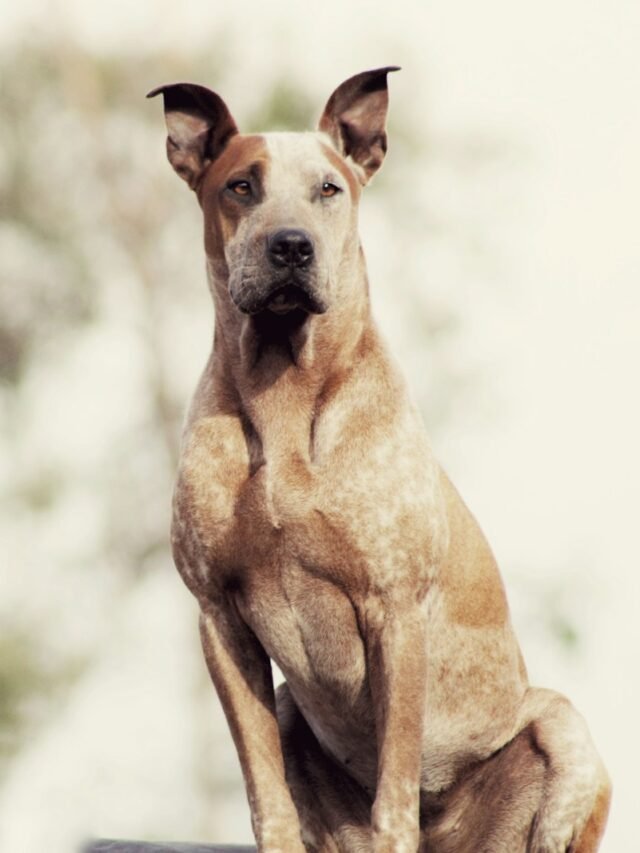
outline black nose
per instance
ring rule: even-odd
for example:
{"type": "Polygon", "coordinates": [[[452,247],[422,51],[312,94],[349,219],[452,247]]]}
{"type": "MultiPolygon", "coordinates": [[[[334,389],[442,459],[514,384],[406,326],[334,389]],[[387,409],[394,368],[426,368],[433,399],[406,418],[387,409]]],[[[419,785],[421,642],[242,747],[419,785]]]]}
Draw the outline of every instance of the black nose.
{"type": "Polygon", "coordinates": [[[282,229],[269,236],[267,243],[267,251],[272,264],[276,267],[304,267],[310,264],[314,255],[314,246],[310,235],[300,229],[282,229]]]}

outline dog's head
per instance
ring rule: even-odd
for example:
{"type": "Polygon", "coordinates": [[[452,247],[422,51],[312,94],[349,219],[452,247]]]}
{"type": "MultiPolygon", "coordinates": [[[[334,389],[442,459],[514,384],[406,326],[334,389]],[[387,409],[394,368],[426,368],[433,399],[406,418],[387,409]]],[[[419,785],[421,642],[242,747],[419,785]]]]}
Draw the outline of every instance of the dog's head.
{"type": "Polygon", "coordinates": [[[148,97],[163,93],[167,131],[167,156],[175,170],[197,194],[205,219],[205,248],[216,286],[224,288],[238,312],[249,315],[302,311],[309,315],[326,313],[335,298],[339,298],[343,271],[358,258],[357,207],[361,188],[381,166],[386,151],[387,75],[394,66],[357,74],[338,87],[327,102],[316,132],[241,135],[224,101],[214,92],[195,84],[173,84],[154,89],[148,97]]]}

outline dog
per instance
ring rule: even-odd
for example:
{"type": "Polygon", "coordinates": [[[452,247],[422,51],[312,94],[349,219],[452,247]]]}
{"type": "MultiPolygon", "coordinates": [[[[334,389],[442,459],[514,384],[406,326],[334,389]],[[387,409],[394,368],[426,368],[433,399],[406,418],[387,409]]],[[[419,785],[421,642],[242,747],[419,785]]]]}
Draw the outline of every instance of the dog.
{"type": "Polygon", "coordinates": [[[358,235],[357,216],[361,191],[383,163],[387,145],[388,74],[395,66],[357,74],[340,85],[329,98],[315,132],[242,135],[222,98],[194,83],[165,85],[148,94],[164,96],[168,161],[195,193],[203,213],[207,271],[215,307],[214,343],[187,418],[174,500],[172,544],[176,567],[201,608],[200,627],[205,658],[229,724],[243,772],[256,840],[260,852],[345,851],[460,853],[586,853],[597,850],[607,819],[611,785],[582,718],[561,694],[529,686],[495,559],[475,520],[434,457],[419,415],[372,319],[365,261],[358,235]],[[287,680],[275,692],[270,661],[275,661],[287,680]]]}

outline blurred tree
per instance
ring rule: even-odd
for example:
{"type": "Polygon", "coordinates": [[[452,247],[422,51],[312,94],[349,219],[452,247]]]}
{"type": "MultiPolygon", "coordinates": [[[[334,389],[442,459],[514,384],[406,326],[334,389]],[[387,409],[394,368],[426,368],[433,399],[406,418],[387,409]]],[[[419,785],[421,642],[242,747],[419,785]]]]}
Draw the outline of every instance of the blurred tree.
{"type": "Polygon", "coordinates": [[[293,86],[288,78],[278,78],[272,85],[271,90],[262,106],[250,117],[247,127],[247,132],[255,132],[293,130],[303,131],[313,127],[313,121],[317,118],[318,106],[300,90],[293,86]]]}
{"type": "Polygon", "coordinates": [[[29,637],[17,631],[13,631],[5,626],[0,637],[0,769],[18,748],[28,719],[27,701],[47,683],[46,674],[37,661],[37,654],[29,637]]]}
{"type": "MultiPolygon", "coordinates": [[[[29,577],[25,563],[39,564],[38,548],[64,516],[67,503],[80,499],[95,519],[96,538],[88,543],[82,535],[61,553],[47,553],[45,559],[68,585],[75,582],[71,568],[83,573],[87,584],[102,571],[121,573],[123,584],[157,559],[169,563],[167,527],[168,507],[185,394],[169,384],[167,373],[173,346],[166,325],[175,305],[200,284],[202,264],[185,262],[179,222],[173,240],[162,240],[177,193],[167,170],[166,181],[158,180],[153,151],[162,151],[161,120],[144,102],[145,87],[169,73],[181,77],[181,63],[177,57],[94,57],[72,43],[47,42],[14,46],[0,56],[0,145],[0,258],[0,421],[7,462],[1,488],[9,543],[28,529],[34,538],[15,550],[7,548],[7,568],[26,588],[38,589],[38,576],[29,577]],[[107,422],[112,395],[108,386],[88,401],[65,379],[74,356],[87,342],[104,336],[109,328],[112,345],[129,349],[132,386],[124,396],[138,401],[114,443],[95,433],[96,458],[86,451],[87,438],[73,433],[83,425],[82,409],[103,401],[107,422]],[[42,399],[62,385],[54,403],[66,419],[66,445],[47,440],[42,399]]],[[[81,661],[90,666],[91,640],[59,650],[59,666],[42,666],[47,631],[32,625],[45,603],[14,612],[16,591],[7,578],[8,593],[0,603],[0,611],[11,612],[13,629],[4,628],[0,654],[0,759],[7,757],[29,730],[24,723],[44,718],[49,710],[41,698],[62,689],[81,661]]],[[[103,381],[95,365],[86,364],[87,374],[96,369],[96,383],[103,381]]],[[[216,76],[211,61],[201,61],[216,76]]]]}

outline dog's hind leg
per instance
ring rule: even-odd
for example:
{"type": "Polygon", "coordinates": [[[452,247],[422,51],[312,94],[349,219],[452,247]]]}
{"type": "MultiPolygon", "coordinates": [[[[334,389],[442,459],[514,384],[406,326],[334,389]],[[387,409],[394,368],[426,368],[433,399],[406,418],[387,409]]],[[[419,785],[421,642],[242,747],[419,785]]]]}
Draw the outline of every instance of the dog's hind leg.
{"type": "Polygon", "coordinates": [[[523,730],[510,742],[488,758],[466,769],[452,787],[437,796],[423,792],[421,806],[421,840],[420,853],[526,853],[533,823],[543,797],[546,767],[546,762],[536,746],[533,730],[530,726],[523,730]]]}
{"type": "Polygon", "coordinates": [[[281,684],[276,693],[277,710],[287,781],[299,814],[305,848],[311,853],[370,853],[372,848],[371,817],[372,797],[335,762],[323,750],[296,705],[286,684],[281,684]]]}
{"type": "Polygon", "coordinates": [[[609,780],[582,718],[565,698],[551,691],[530,689],[525,696],[521,729],[515,738],[491,756],[469,768],[450,789],[437,796],[423,795],[421,851],[432,853],[596,853],[605,826],[610,796],[609,780]]]}
{"type": "Polygon", "coordinates": [[[544,794],[533,825],[527,852],[532,853],[592,853],[597,850],[606,824],[611,792],[609,777],[593,743],[585,721],[566,698],[550,690],[530,689],[526,695],[524,712],[533,729],[537,747],[545,758],[546,766],[544,794]]]}

